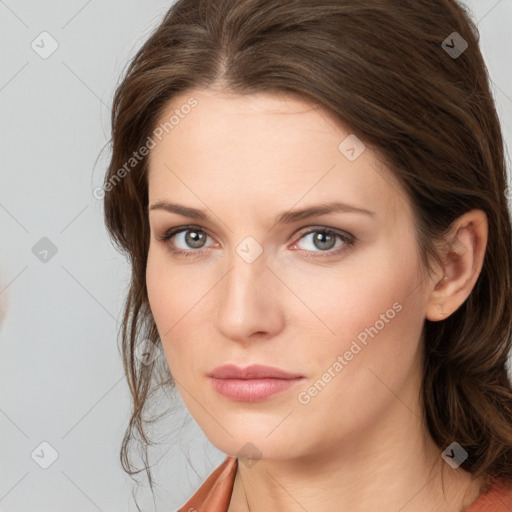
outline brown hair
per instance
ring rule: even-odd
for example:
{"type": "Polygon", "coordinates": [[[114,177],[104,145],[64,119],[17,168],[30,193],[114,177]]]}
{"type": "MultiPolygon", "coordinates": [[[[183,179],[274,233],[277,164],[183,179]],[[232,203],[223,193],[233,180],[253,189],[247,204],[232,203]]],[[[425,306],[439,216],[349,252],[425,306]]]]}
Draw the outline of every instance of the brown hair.
{"type": "Polygon", "coordinates": [[[165,361],[143,366],[134,355],[136,344],[145,338],[161,344],[148,303],[145,274],[149,243],[147,157],[141,158],[119,180],[119,172],[135,151],[146,144],[166,106],[179,93],[220,84],[228,91],[243,95],[258,92],[296,94],[322,105],[379,155],[404,186],[414,207],[419,248],[427,271],[431,271],[432,258],[440,260],[434,242],[446,234],[454,220],[471,209],[482,209],[488,217],[489,235],[482,271],[467,301],[443,322],[425,322],[423,335],[425,363],[422,390],[427,426],[434,440],[442,450],[456,440],[469,454],[461,468],[489,481],[499,477],[512,482],[512,388],[507,372],[507,360],[511,345],[512,294],[511,220],[506,197],[506,166],[501,129],[490,89],[487,69],[478,46],[479,33],[468,12],[454,0],[226,0],[179,0],[131,61],[115,94],[112,113],[112,156],[105,182],[105,223],[114,242],[131,261],[132,276],[121,329],[123,361],[133,400],[132,415],[121,448],[121,460],[124,470],[134,475],[128,448],[138,434],[146,447],[151,443],[145,433],[145,413],[157,374],[165,372],[164,386],[174,385],[165,361]],[[449,54],[448,48],[460,48],[463,39],[468,47],[459,55],[449,54]]]}

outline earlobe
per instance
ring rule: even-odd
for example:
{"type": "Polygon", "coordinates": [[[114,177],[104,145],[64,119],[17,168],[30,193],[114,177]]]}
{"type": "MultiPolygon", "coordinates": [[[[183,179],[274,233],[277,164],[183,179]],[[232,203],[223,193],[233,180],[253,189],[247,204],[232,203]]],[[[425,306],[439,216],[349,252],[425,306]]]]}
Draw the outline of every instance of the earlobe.
{"type": "Polygon", "coordinates": [[[439,279],[439,273],[431,278],[430,293],[427,302],[425,314],[427,319],[431,321],[440,321],[445,319],[458,309],[464,302],[470,294],[480,274],[483,264],[487,242],[488,230],[487,218],[483,210],[471,210],[457,219],[445,240],[447,246],[442,257],[443,263],[441,271],[444,271],[443,277],[439,279]]]}

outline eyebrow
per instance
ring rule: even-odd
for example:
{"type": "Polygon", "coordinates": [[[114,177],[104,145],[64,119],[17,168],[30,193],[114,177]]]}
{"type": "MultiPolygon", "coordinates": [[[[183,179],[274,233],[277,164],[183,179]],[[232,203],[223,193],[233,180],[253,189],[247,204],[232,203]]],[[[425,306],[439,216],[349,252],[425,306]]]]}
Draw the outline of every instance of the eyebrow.
{"type": "MultiPolygon", "coordinates": [[[[274,222],[276,224],[289,224],[303,220],[307,218],[338,212],[355,213],[366,214],[364,215],[375,216],[375,212],[340,202],[331,202],[311,206],[300,209],[287,211],[278,214],[274,222]]],[[[212,221],[205,211],[170,202],[160,201],[150,206],[148,210],[164,210],[171,213],[175,213],[182,216],[211,223],[212,221]]]]}

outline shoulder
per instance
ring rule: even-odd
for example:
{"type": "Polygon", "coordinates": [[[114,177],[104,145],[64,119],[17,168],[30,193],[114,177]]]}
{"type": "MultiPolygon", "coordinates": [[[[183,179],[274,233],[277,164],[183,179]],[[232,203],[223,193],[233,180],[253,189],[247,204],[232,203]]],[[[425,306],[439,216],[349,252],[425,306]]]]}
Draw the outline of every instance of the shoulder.
{"type": "Polygon", "coordinates": [[[237,459],[231,456],[227,456],[223,463],[216,468],[207,478],[194,494],[177,512],[191,512],[199,510],[207,512],[226,512],[228,508],[231,498],[237,466],[237,459]]]}
{"type": "Polygon", "coordinates": [[[463,512],[510,512],[512,509],[512,482],[506,482],[502,480],[495,480],[488,485],[482,491],[478,499],[470,506],[463,510],[463,512]]]}

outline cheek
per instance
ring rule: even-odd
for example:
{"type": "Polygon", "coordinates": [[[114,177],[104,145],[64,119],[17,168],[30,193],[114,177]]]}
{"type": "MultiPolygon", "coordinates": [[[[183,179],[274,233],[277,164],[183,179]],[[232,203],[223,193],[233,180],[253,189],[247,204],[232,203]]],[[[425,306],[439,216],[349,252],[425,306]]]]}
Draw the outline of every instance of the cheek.
{"type": "Polygon", "coordinates": [[[333,330],[334,334],[316,322],[314,331],[310,322],[309,332],[317,332],[316,336],[302,336],[302,345],[295,351],[306,364],[309,379],[297,392],[295,409],[303,420],[306,429],[322,431],[324,440],[336,438],[342,433],[359,432],[375,423],[379,416],[383,415],[401,401],[413,408],[415,397],[415,387],[408,385],[415,380],[415,375],[421,375],[420,365],[421,357],[420,336],[423,323],[421,299],[418,294],[412,293],[416,283],[414,270],[401,267],[402,273],[384,273],[371,279],[364,275],[358,280],[347,280],[341,289],[333,287],[324,288],[323,302],[318,303],[322,318],[333,330]],[[330,294],[332,300],[325,300],[330,294]]]}
{"type": "Polygon", "coordinates": [[[163,342],[167,337],[172,336],[171,332],[182,318],[184,318],[205,292],[205,283],[201,280],[186,266],[172,264],[171,259],[164,249],[158,248],[152,249],[150,246],[146,270],[146,281],[149,303],[163,342]]]}
{"type": "Polygon", "coordinates": [[[173,336],[179,324],[179,319],[185,315],[186,295],[189,290],[183,288],[181,280],[179,278],[179,274],[171,273],[171,269],[165,262],[159,251],[152,252],[150,248],[148,255],[148,259],[146,271],[146,283],[149,303],[167,359],[169,360],[168,353],[169,348],[167,340],[173,336]]]}
{"type": "Polygon", "coordinates": [[[400,390],[413,371],[420,371],[418,366],[421,356],[420,337],[424,319],[423,302],[418,280],[416,261],[411,259],[408,264],[398,261],[394,263],[385,258],[381,263],[344,279],[326,280],[322,295],[318,291],[317,298],[322,307],[318,309],[324,321],[333,330],[334,334],[324,329],[320,344],[310,344],[308,348],[311,373],[310,387],[303,390],[302,403],[310,403],[317,410],[331,410],[328,405],[334,402],[344,404],[343,412],[333,413],[343,423],[345,411],[353,411],[355,423],[367,421],[360,406],[363,402],[368,405],[367,410],[375,411],[394,397],[390,390],[400,390]]]}
{"type": "Polygon", "coordinates": [[[386,382],[399,384],[415,363],[419,354],[419,341],[424,319],[423,301],[419,285],[418,264],[413,252],[400,255],[393,251],[382,251],[378,258],[354,260],[353,266],[318,274],[313,287],[304,273],[294,272],[286,278],[296,284],[295,292],[310,307],[311,313],[295,311],[302,335],[298,337],[297,354],[301,354],[313,383],[317,379],[339,382],[331,387],[331,392],[345,396],[349,389],[352,397],[372,396],[372,388],[376,383],[376,376],[371,374],[370,368],[386,382]],[[332,379],[334,373],[338,378],[332,379]]]}
{"type": "MultiPolygon", "coordinates": [[[[292,307],[297,321],[307,319],[309,331],[316,331],[326,342],[351,339],[375,324],[379,331],[386,330],[392,324],[399,324],[407,314],[400,310],[418,295],[418,281],[417,262],[412,254],[399,254],[400,251],[385,248],[380,251],[368,251],[363,254],[357,254],[336,266],[328,267],[318,267],[303,265],[283,267],[280,276],[285,283],[293,283],[293,292],[296,297],[294,303],[291,296],[288,304],[292,307]]],[[[415,308],[405,308],[410,311],[415,308]]]]}
{"type": "Polygon", "coordinates": [[[169,263],[169,258],[163,250],[156,250],[152,252],[150,247],[146,271],[146,283],[149,303],[169,366],[172,374],[178,377],[180,369],[187,368],[189,372],[193,370],[198,358],[194,356],[196,351],[201,351],[201,336],[197,335],[199,325],[204,324],[204,319],[200,320],[201,311],[207,299],[207,295],[214,283],[202,278],[185,265],[173,265],[169,263]]]}

